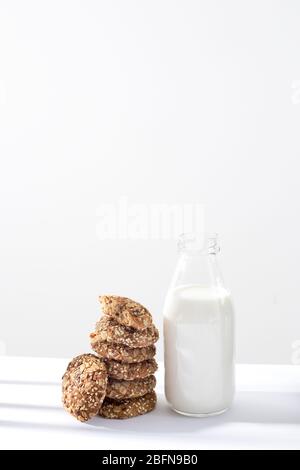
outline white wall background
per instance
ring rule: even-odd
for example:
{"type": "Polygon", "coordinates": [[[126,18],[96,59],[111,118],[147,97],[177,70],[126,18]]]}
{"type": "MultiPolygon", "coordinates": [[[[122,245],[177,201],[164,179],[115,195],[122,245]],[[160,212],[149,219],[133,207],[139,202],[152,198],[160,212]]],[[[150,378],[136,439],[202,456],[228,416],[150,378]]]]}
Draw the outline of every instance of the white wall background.
{"type": "Polygon", "coordinates": [[[66,0],[32,1],[0,0],[0,149],[1,161],[0,184],[0,337],[8,355],[70,356],[88,350],[88,334],[98,315],[97,295],[112,291],[141,300],[152,310],[160,326],[163,300],[176,258],[175,241],[100,241],[96,235],[96,211],[103,202],[116,202],[124,194],[133,203],[201,203],[206,206],[207,228],[221,235],[223,274],[234,295],[237,314],[237,357],[242,362],[290,362],[292,342],[300,338],[299,292],[300,236],[299,208],[300,106],[300,3],[295,0],[273,1],[125,0],[66,0]]]}

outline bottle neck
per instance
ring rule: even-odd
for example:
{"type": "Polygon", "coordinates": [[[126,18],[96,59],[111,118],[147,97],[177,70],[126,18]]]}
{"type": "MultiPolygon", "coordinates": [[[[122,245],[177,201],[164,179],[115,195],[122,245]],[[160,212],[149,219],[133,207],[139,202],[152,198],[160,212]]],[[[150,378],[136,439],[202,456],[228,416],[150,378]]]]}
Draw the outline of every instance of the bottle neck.
{"type": "Polygon", "coordinates": [[[180,253],[172,283],[173,287],[176,287],[184,285],[199,285],[203,287],[223,287],[223,282],[216,254],[211,254],[200,252],[181,251],[180,253]]]}

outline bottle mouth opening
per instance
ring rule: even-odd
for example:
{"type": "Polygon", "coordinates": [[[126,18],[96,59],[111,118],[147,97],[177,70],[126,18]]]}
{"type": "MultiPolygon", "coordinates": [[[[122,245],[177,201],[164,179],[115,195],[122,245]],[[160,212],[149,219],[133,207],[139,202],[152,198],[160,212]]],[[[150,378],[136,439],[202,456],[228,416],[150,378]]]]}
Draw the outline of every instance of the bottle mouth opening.
{"type": "Polygon", "coordinates": [[[179,236],[178,243],[178,248],[179,252],[185,253],[198,254],[217,254],[220,250],[217,233],[195,233],[192,232],[188,233],[184,233],[179,236]]]}

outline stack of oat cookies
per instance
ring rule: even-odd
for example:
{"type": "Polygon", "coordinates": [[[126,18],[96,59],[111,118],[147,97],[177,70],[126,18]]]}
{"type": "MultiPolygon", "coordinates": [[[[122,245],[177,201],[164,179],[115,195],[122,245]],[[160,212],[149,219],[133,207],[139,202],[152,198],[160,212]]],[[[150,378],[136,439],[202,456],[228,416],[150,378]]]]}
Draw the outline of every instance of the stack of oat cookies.
{"type": "Polygon", "coordinates": [[[155,387],[156,381],[154,374],[157,369],[157,364],[154,358],[156,351],[155,344],[159,336],[157,328],[154,326],[150,312],[140,304],[124,297],[114,296],[101,296],[100,300],[102,307],[103,315],[97,323],[95,330],[90,336],[92,349],[105,361],[108,377],[105,398],[99,410],[99,415],[108,418],[122,419],[140,415],[149,412],[155,407],[156,401],[155,387]]]}

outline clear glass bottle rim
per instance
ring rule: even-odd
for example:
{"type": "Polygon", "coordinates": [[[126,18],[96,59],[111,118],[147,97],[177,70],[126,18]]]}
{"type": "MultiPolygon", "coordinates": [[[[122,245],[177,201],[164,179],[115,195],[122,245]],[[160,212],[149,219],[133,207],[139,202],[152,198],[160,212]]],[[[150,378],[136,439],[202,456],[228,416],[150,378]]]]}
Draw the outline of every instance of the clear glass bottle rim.
{"type": "Polygon", "coordinates": [[[198,233],[190,232],[188,233],[184,233],[179,236],[178,243],[178,249],[180,252],[195,253],[217,254],[220,250],[219,243],[219,237],[217,233],[198,233]]]}

